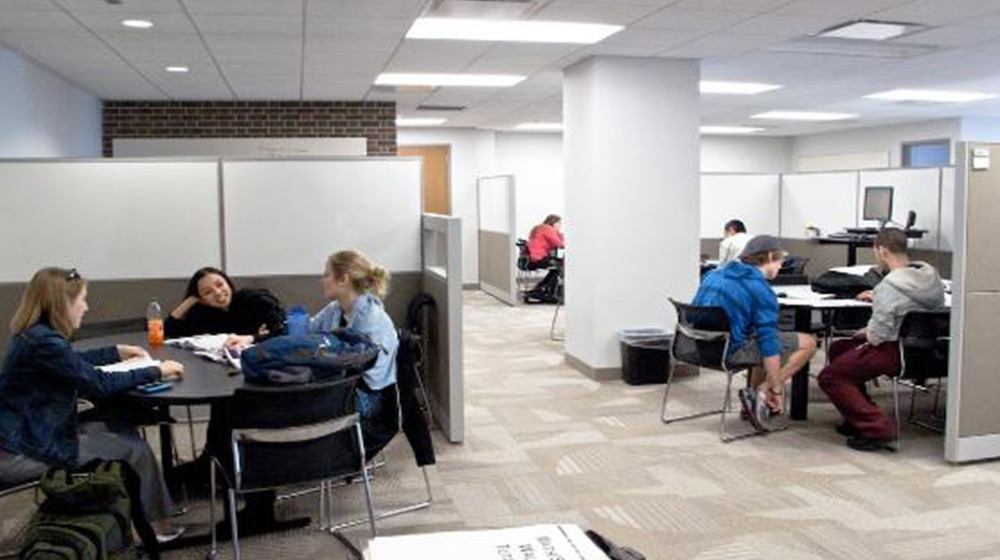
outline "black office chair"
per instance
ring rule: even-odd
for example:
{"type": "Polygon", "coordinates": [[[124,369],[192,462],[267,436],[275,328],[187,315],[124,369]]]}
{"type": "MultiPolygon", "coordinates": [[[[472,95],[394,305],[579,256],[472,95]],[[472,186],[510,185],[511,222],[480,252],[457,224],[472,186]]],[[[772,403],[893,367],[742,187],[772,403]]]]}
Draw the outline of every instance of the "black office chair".
{"type": "Polygon", "coordinates": [[[808,276],[805,273],[805,268],[810,259],[802,257],[790,256],[785,258],[779,271],[775,278],[769,281],[773,285],[800,285],[809,284],[808,276]]]}
{"type": "Polygon", "coordinates": [[[891,378],[893,388],[894,410],[897,431],[896,438],[897,449],[901,448],[901,420],[899,400],[899,384],[908,385],[911,389],[910,411],[907,419],[920,426],[939,432],[943,431],[941,426],[913,420],[915,400],[917,392],[928,392],[928,380],[936,380],[934,407],[935,415],[938,409],[942,380],[948,376],[949,347],[950,343],[950,310],[940,310],[938,311],[912,311],[906,314],[901,325],[898,342],[900,354],[901,370],[898,376],[891,378]]]}
{"type": "Polygon", "coordinates": [[[732,435],[726,431],[726,415],[732,408],[732,391],[733,377],[738,373],[747,371],[753,365],[749,364],[733,364],[727,359],[730,341],[730,322],[722,307],[700,307],[682,303],[669,299],[670,303],[674,306],[677,316],[677,325],[670,351],[670,366],[661,409],[661,419],[665,424],[719,414],[720,418],[719,435],[723,443],[767,433],[755,431],[747,433],[732,435]],[[669,394],[677,362],[722,372],[727,375],[727,384],[721,408],[679,416],[668,417],[666,411],[669,394]]]}
{"type": "Polygon", "coordinates": [[[535,278],[539,277],[537,270],[530,267],[530,257],[527,246],[527,240],[521,239],[516,240],[516,245],[518,252],[516,262],[516,275],[517,295],[519,300],[528,289],[527,287],[535,278]]]}
{"type": "MultiPolygon", "coordinates": [[[[241,560],[236,507],[238,495],[308,483],[320,482],[320,527],[326,527],[328,512],[326,487],[333,480],[359,473],[363,481],[371,535],[375,536],[376,530],[371,488],[370,467],[366,456],[360,418],[353,410],[355,388],[361,376],[351,376],[336,381],[304,385],[278,387],[262,386],[246,386],[236,391],[229,404],[229,417],[233,428],[231,443],[232,473],[220,468],[228,487],[227,495],[234,560],[241,560]]],[[[213,458],[210,481],[214,501],[216,485],[216,470],[223,461],[213,458]]],[[[214,557],[218,548],[212,507],[212,547],[209,557],[214,557]]],[[[350,542],[337,533],[338,538],[356,553],[350,542]]]]}

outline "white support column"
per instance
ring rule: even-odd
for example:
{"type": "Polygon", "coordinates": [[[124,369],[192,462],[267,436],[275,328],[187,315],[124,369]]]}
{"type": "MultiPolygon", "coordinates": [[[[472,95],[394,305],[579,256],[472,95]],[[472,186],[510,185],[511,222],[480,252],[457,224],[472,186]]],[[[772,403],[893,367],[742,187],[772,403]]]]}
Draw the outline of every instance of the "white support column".
{"type": "Polygon", "coordinates": [[[595,378],[620,377],[619,330],[626,328],[655,326],[673,329],[674,315],[666,298],[689,300],[697,288],[699,256],[699,68],[698,61],[617,57],[591,57],[564,70],[564,155],[566,187],[567,266],[566,271],[566,361],[595,378]]]}

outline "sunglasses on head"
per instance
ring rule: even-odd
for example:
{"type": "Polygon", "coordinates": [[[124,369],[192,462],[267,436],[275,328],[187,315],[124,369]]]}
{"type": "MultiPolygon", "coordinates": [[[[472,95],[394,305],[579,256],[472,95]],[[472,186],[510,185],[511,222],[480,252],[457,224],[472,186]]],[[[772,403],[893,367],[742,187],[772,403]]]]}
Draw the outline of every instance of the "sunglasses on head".
{"type": "Polygon", "coordinates": [[[81,275],[76,268],[71,268],[73,269],[68,270],[66,274],[66,280],[69,281],[77,280],[81,279],[81,275]]]}

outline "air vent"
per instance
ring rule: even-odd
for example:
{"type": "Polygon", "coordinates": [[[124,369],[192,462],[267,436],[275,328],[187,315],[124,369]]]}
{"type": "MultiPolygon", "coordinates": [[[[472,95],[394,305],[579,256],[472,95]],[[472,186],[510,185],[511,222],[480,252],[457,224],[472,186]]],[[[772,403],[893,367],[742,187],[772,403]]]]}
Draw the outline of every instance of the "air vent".
{"type": "Polygon", "coordinates": [[[932,45],[916,44],[905,44],[870,41],[811,37],[788,41],[767,47],[763,50],[774,52],[835,55],[854,57],[885,58],[895,58],[904,59],[929,54],[936,51],[941,47],[932,45]]]}
{"type": "Polygon", "coordinates": [[[416,107],[416,110],[421,111],[451,112],[457,112],[462,111],[467,107],[461,106],[439,105],[431,105],[421,104],[416,107]]]}

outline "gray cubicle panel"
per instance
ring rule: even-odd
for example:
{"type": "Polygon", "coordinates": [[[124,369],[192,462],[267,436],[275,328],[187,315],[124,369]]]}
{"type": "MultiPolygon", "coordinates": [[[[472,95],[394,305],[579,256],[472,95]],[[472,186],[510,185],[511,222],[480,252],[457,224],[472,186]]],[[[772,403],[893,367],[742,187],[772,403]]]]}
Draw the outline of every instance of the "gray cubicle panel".
{"type": "Polygon", "coordinates": [[[483,291],[510,305],[515,305],[517,301],[516,268],[517,253],[516,244],[517,237],[516,222],[516,184],[513,174],[478,178],[478,200],[479,284],[483,291]]]}
{"type": "Polygon", "coordinates": [[[961,462],[1000,457],[1000,376],[996,373],[1000,365],[1000,347],[997,343],[997,321],[1000,316],[1000,262],[997,258],[996,242],[1000,235],[1000,222],[996,218],[1000,202],[1000,145],[961,142],[957,145],[958,179],[956,185],[955,221],[956,229],[949,389],[945,452],[948,461],[961,462]]]}

